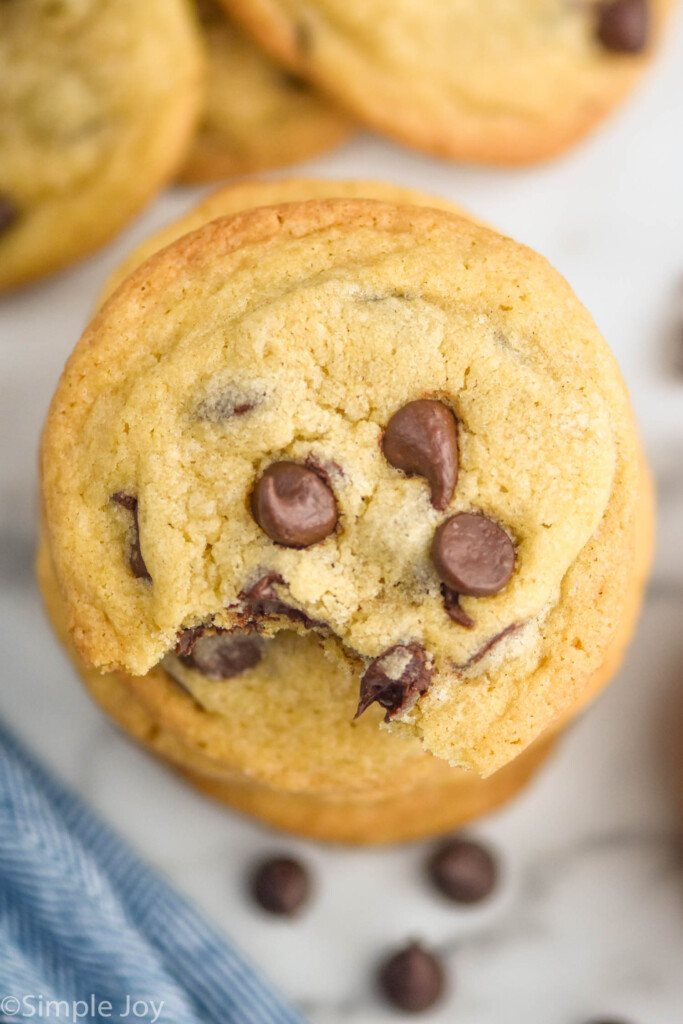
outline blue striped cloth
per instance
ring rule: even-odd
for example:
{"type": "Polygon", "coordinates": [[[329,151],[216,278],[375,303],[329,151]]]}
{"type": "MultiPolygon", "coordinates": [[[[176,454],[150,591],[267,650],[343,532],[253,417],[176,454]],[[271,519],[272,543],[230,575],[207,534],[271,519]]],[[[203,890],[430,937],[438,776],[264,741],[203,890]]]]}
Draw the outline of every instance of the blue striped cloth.
{"type": "Polygon", "coordinates": [[[302,1024],[302,1018],[284,1003],[263,978],[204,920],[71,792],[54,778],[0,725],[0,1021],[19,1019],[114,1022],[131,1024],[302,1024]]]}

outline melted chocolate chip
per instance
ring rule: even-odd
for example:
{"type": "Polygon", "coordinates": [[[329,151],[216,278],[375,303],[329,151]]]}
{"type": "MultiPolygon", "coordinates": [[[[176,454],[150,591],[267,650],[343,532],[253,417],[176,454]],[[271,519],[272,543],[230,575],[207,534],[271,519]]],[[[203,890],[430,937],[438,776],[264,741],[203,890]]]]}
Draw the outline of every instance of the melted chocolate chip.
{"type": "Polygon", "coordinates": [[[489,896],[495,887],[498,875],[497,864],[491,853],[481,844],[469,840],[455,839],[446,842],[435,851],[428,864],[429,877],[437,889],[452,901],[463,904],[473,904],[479,902],[489,896]]]}
{"type": "Polygon", "coordinates": [[[642,52],[647,46],[649,35],[650,16],[648,0],[607,0],[599,4],[597,12],[597,37],[605,49],[618,53],[636,54],[642,52]]]}
{"type": "Polygon", "coordinates": [[[190,651],[179,655],[184,664],[211,679],[229,679],[241,674],[257,665],[263,656],[262,641],[257,637],[225,632],[221,629],[214,631],[208,631],[194,639],[190,651]]]}
{"type": "Polygon", "coordinates": [[[130,569],[137,578],[151,581],[151,577],[145,564],[141,551],[139,534],[138,511],[138,499],[121,491],[111,495],[111,500],[121,507],[132,513],[132,525],[130,534],[128,558],[130,569]]]}
{"type": "Polygon", "coordinates": [[[484,644],[468,661],[464,667],[468,667],[478,663],[494,648],[504,639],[521,628],[521,623],[513,623],[507,627],[484,644]]]}
{"type": "Polygon", "coordinates": [[[242,591],[238,595],[242,608],[242,614],[240,618],[240,627],[246,629],[258,629],[262,620],[275,617],[285,617],[293,621],[301,623],[306,629],[325,630],[326,624],[318,620],[313,620],[299,609],[287,604],[280,599],[275,589],[275,585],[286,585],[283,577],[276,573],[267,573],[249,588],[242,591]]]}
{"type": "Polygon", "coordinates": [[[288,916],[293,916],[302,908],[309,898],[311,885],[309,874],[305,866],[298,861],[288,857],[277,857],[264,861],[257,869],[252,879],[251,887],[252,895],[262,908],[273,914],[288,916]]]}
{"type": "Polygon", "coordinates": [[[447,586],[458,594],[479,597],[494,595],[504,589],[513,574],[516,557],[513,543],[505,531],[491,519],[479,513],[459,513],[445,521],[436,531],[432,546],[432,560],[441,579],[447,586]]]}
{"type": "Polygon", "coordinates": [[[7,196],[0,194],[0,237],[11,228],[12,228],[19,218],[19,209],[12,199],[7,196]]]}
{"type": "Polygon", "coordinates": [[[305,548],[321,541],[332,533],[337,523],[338,517],[334,493],[315,471],[295,463],[283,461],[270,465],[258,481],[251,496],[251,507],[254,518],[263,531],[276,543],[289,547],[305,548]]]}
{"type": "Polygon", "coordinates": [[[438,1002],[443,993],[445,985],[443,966],[437,957],[423,948],[419,943],[414,942],[399,952],[393,955],[382,965],[379,975],[379,984],[385,996],[391,1004],[401,1010],[414,1013],[426,1011],[438,1002]]]}
{"type": "Polygon", "coordinates": [[[458,475],[458,449],[456,420],[451,410],[441,402],[426,399],[411,402],[399,409],[389,420],[382,442],[384,455],[391,465],[409,474],[415,474],[425,477],[430,484],[432,504],[439,510],[445,509],[453,498],[458,475]]]}
{"type": "Polygon", "coordinates": [[[441,589],[445,609],[452,621],[468,629],[473,629],[475,625],[474,621],[465,611],[461,606],[460,601],[460,595],[445,585],[447,584],[442,584],[441,589]]]}
{"type": "Polygon", "coordinates": [[[370,663],[361,680],[360,696],[355,718],[359,717],[374,701],[386,709],[385,722],[390,722],[398,715],[412,708],[420,697],[424,695],[431,685],[432,669],[423,648],[417,642],[405,645],[394,645],[370,663]]]}
{"type": "Polygon", "coordinates": [[[205,399],[198,407],[196,413],[197,418],[212,423],[221,423],[233,418],[241,417],[252,411],[260,402],[264,396],[256,393],[248,393],[235,386],[231,386],[226,388],[218,394],[205,399]]]}

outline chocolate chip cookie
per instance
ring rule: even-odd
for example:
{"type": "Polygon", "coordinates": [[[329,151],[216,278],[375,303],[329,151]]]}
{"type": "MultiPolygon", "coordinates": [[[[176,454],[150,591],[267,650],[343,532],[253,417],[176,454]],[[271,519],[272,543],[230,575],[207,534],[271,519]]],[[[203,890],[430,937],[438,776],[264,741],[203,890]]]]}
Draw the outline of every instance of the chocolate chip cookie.
{"type": "MultiPolygon", "coordinates": [[[[307,642],[355,681],[352,705],[344,703],[349,731],[384,720],[391,737],[485,775],[503,767],[604,681],[630,632],[642,585],[649,488],[623,383],[594,324],[564,281],[539,256],[486,228],[441,210],[352,199],[321,199],[260,208],[212,222],[172,243],[132,273],[104,305],[72,355],[49,413],[41,452],[46,535],[71,640],[86,666],[115,669],[137,702],[154,701],[153,721],[168,713],[157,687],[137,686],[134,676],[162,673],[175,693],[220,686],[223,701],[265,669],[278,644],[307,642]]],[[[257,681],[249,689],[252,721],[269,730],[272,700],[257,681]]],[[[323,745],[326,731],[313,709],[327,704],[301,671],[311,725],[323,745]]],[[[243,785],[246,762],[215,786],[243,785]]],[[[183,730],[164,721],[180,743],[183,730]]]]}
{"type": "Polygon", "coordinates": [[[203,0],[198,5],[208,55],[208,73],[203,112],[196,137],[181,172],[181,179],[190,182],[211,181],[225,177],[294,164],[329,149],[343,141],[352,131],[350,119],[296,76],[283,69],[264,54],[236,25],[215,0],[203,0]]]}
{"type": "Polygon", "coordinates": [[[68,264],[101,245],[119,230],[165,182],[172,178],[184,157],[199,113],[202,91],[203,57],[197,26],[184,0],[119,0],[115,4],[88,0],[6,0],[0,4],[0,289],[18,285],[68,264]]]}
{"type": "Polygon", "coordinates": [[[388,6],[381,0],[222,0],[227,9],[276,57],[294,72],[310,79],[361,120],[415,147],[451,158],[498,164],[520,164],[551,157],[573,144],[600,122],[634,85],[651,58],[671,0],[584,0],[575,3],[549,0],[396,0],[388,6]]]}

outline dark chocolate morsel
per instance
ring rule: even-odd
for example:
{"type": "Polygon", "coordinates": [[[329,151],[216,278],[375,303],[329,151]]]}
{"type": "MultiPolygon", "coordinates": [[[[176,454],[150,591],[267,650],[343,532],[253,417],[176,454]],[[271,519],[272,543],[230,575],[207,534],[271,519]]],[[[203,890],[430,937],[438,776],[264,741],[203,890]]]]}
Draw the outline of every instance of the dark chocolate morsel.
{"type": "Polygon", "coordinates": [[[0,236],[13,227],[19,218],[19,209],[12,199],[0,193],[0,236]]]}
{"type": "Polygon", "coordinates": [[[433,854],[428,864],[429,876],[435,887],[452,901],[463,904],[473,904],[479,902],[489,896],[495,887],[498,875],[497,864],[490,851],[477,842],[463,839],[455,839],[444,842],[433,854]]]}
{"type": "Polygon", "coordinates": [[[445,585],[447,584],[441,584],[441,591],[445,609],[452,621],[468,629],[473,629],[475,625],[474,621],[465,611],[461,606],[460,601],[460,595],[445,585]]]}
{"type": "Polygon", "coordinates": [[[276,857],[264,861],[254,873],[251,883],[252,895],[262,908],[273,914],[292,916],[302,908],[309,898],[311,886],[309,872],[301,862],[288,857],[276,857]]]}
{"type": "Polygon", "coordinates": [[[301,624],[307,629],[325,630],[326,623],[312,619],[301,610],[281,600],[275,588],[276,585],[286,585],[283,577],[279,574],[272,572],[264,575],[248,588],[241,591],[238,596],[243,611],[238,617],[241,628],[248,629],[257,629],[261,620],[276,617],[284,617],[301,624]]]}
{"type": "Polygon", "coordinates": [[[615,53],[637,54],[643,51],[648,45],[650,21],[649,0],[605,0],[599,4],[597,11],[597,36],[604,48],[615,53]]]}
{"type": "Polygon", "coordinates": [[[385,722],[389,722],[398,715],[412,708],[420,697],[424,695],[431,685],[432,669],[423,648],[417,642],[404,645],[394,645],[369,664],[361,680],[360,696],[355,718],[359,717],[374,701],[386,709],[385,722]]]}
{"type": "Polygon", "coordinates": [[[438,1002],[444,991],[445,983],[443,967],[439,959],[415,941],[405,948],[391,956],[381,967],[379,974],[379,981],[381,989],[388,1001],[394,1006],[403,1011],[415,1013],[426,1011],[438,1002]]]}
{"type": "Polygon", "coordinates": [[[425,477],[430,484],[432,504],[439,510],[445,509],[453,498],[458,475],[458,449],[456,420],[451,410],[439,401],[423,399],[411,402],[399,409],[390,419],[383,438],[382,446],[385,457],[391,465],[409,474],[415,474],[425,477]]]}
{"type": "Polygon", "coordinates": [[[211,679],[227,679],[232,678],[256,666],[263,656],[263,641],[257,637],[217,630],[209,630],[195,639],[189,652],[179,655],[184,664],[211,679]]]}
{"type": "Polygon", "coordinates": [[[443,522],[436,531],[432,546],[432,560],[440,578],[449,588],[459,594],[477,597],[484,597],[499,593],[508,583],[514,571],[516,557],[514,545],[506,532],[494,521],[479,513],[459,513],[443,522]]]}
{"type": "Polygon", "coordinates": [[[334,531],[338,517],[334,493],[315,471],[293,462],[281,461],[269,466],[258,481],[251,496],[251,507],[254,518],[258,524],[273,541],[286,547],[305,548],[323,540],[334,531]]]}
{"type": "Polygon", "coordinates": [[[519,630],[523,624],[519,623],[512,623],[485,643],[469,660],[464,667],[468,667],[478,663],[493,649],[503,640],[508,636],[519,630]]]}
{"type": "Polygon", "coordinates": [[[130,543],[128,555],[129,566],[136,578],[152,581],[141,552],[139,532],[138,513],[138,498],[123,492],[117,492],[111,496],[111,500],[121,507],[132,513],[132,526],[130,534],[130,543]]]}

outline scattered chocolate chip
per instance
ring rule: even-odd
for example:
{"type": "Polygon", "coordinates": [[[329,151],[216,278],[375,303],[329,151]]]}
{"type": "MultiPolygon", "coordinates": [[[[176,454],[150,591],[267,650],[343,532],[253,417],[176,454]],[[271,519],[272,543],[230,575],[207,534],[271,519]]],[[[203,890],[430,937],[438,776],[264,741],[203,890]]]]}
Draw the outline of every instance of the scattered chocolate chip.
{"type": "Polygon", "coordinates": [[[211,679],[227,679],[232,678],[256,666],[263,656],[263,641],[256,637],[217,630],[213,632],[207,632],[195,640],[189,653],[179,655],[184,664],[211,679]]]}
{"type": "Polygon", "coordinates": [[[606,0],[599,4],[597,11],[597,31],[598,39],[607,50],[618,53],[638,54],[646,48],[649,37],[650,16],[648,0],[606,0]]]}
{"type": "Polygon", "coordinates": [[[394,645],[369,664],[361,680],[360,696],[355,718],[359,717],[375,701],[386,710],[385,722],[389,722],[398,715],[412,708],[420,697],[426,693],[431,684],[432,670],[424,650],[418,643],[404,645],[394,645]]]}
{"type": "Polygon", "coordinates": [[[454,839],[446,842],[437,849],[430,859],[428,867],[430,878],[437,889],[452,901],[463,904],[473,904],[479,902],[489,896],[495,887],[498,875],[497,864],[489,850],[477,842],[463,839],[454,839]]]}
{"type": "Polygon", "coordinates": [[[439,959],[433,954],[424,949],[419,943],[413,942],[404,949],[391,956],[382,966],[379,973],[379,982],[384,995],[392,1005],[404,1011],[415,1013],[426,1011],[435,1005],[442,996],[445,984],[443,967],[439,959]]]}
{"type": "Polygon", "coordinates": [[[460,604],[460,595],[449,588],[446,584],[441,584],[441,590],[445,609],[451,620],[467,629],[473,629],[475,625],[474,621],[465,611],[460,604]]]}
{"type": "Polygon", "coordinates": [[[298,861],[288,857],[276,857],[264,861],[257,869],[252,878],[251,888],[254,899],[267,911],[274,914],[286,916],[293,916],[302,908],[309,898],[311,887],[309,873],[305,866],[298,861]]]}
{"type": "Polygon", "coordinates": [[[458,475],[458,449],[456,420],[451,410],[439,401],[423,399],[411,402],[401,408],[392,416],[387,425],[382,444],[384,455],[391,465],[409,474],[415,474],[425,477],[430,484],[432,504],[439,510],[445,509],[453,498],[458,475]]]}
{"type": "Polygon", "coordinates": [[[139,533],[138,512],[138,499],[121,491],[111,495],[111,500],[121,507],[132,513],[132,526],[130,534],[128,558],[130,568],[136,578],[152,581],[141,552],[139,533]]]}
{"type": "Polygon", "coordinates": [[[19,218],[19,210],[15,203],[7,196],[0,194],[0,236],[10,229],[16,223],[19,218]]]}
{"type": "Polygon", "coordinates": [[[251,507],[254,518],[258,524],[273,541],[286,547],[305,548],[323,540],[332,533],[336,525],[338,517],[334,494],[316,472],[297,463],[282,461],[269,466],[258,481],[251,496],[251,507]]]}
{"type": "Polygon", "coordinates": [[[505,531],[491,519],[479,513],[459,513],[445,521],[436,531],[432,546],[432,560],[442,581],[458,594],[479,597],[490,596],[503,590],[513,574],[516,558],[514,545],[505,531]]]}

